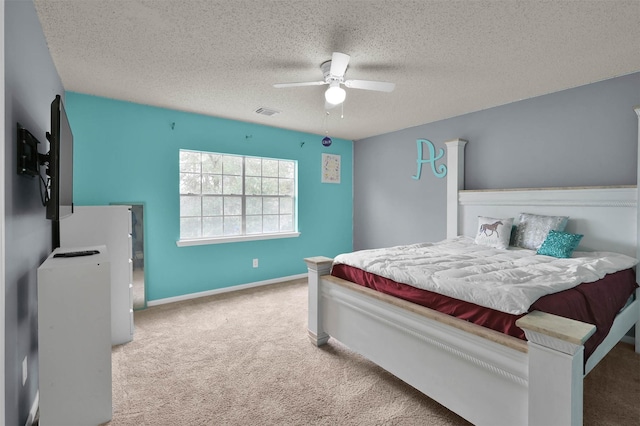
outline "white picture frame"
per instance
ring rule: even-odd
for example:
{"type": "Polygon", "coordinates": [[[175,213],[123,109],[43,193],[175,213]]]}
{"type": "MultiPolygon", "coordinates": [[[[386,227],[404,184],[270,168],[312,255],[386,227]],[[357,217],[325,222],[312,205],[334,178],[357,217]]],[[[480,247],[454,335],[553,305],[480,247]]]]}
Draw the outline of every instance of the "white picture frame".
{"type": "Polygon", "coordinates": [[[322,164],[321,171],[322,169],[321,183],[327,183],[340,184],[340,180],[341,158],[339,154],[334,154],[322,153],[322,164]]]}

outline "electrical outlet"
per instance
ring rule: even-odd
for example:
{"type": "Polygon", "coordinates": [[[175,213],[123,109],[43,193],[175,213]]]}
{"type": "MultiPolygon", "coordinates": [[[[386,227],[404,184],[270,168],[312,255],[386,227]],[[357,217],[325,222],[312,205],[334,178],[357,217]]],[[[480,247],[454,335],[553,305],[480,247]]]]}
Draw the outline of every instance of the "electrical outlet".
{"type": "Polygon", "coordinates": [[[258,259],[256,258],[257,259],[253,259],[253,268],[258,268],[259,262],[258,264],[258,259]]]}
{"type": "Polygon", "coordinates": [[[28,360],[27,356],[25,356],[22,362],[22,385],[24,386],[26,383],[28,375],[28,360]]]}

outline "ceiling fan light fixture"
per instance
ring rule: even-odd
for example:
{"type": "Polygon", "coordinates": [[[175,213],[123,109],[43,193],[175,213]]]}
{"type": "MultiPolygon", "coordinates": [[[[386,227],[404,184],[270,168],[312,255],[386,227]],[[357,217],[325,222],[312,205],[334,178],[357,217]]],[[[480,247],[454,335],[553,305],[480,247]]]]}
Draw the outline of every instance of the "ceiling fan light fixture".
{"type": "Polygon", "coordinates": [[[346,95],[346,91],[340,87],[340,83],[336,81],[330,83],[330,87],[326,90],[325,94],[325,98],[328,103],[333,105],[337,105],[345,101],[346,95]]]}

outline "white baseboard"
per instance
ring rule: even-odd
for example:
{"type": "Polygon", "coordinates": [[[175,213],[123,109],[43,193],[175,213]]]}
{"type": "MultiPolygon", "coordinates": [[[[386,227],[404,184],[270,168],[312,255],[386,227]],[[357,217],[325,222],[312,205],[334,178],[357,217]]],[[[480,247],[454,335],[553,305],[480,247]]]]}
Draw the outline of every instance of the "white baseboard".
{"type": "Polygon", "coordinates": [[[299,279],[307,278],[308,274],[306,273],[268,280],[245,284],[218,289],[184,295],[161,299],[147,301],[147,305],[148,307],[171,303],[187,300],[224,293],[241,290],[284,282],[299,279]]]}
{"type": "Polygon", "coordinates": [[[37,391],[33,402],[30,410],[29,415],[25,423],[25,426],[32,426],[36,418],[37,413],[39,406],[39,391],[37,391]]]}

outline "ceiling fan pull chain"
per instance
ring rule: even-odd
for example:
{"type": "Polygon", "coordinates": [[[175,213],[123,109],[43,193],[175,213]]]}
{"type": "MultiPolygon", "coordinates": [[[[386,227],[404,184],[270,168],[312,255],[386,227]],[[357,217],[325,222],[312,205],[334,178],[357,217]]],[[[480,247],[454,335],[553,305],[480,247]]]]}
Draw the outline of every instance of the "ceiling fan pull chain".
{"type": "Polygon", "coordinates": [[[325,132],[326,136],[322,139],[322,145],[326,147],[331,146],[332,142],[331,138],[329,137],[328,126],[328,121],[329,111],[324,111],[326,112],[325,119],[325,132]]]}
{"type": "Polygon", "coordinates": [[[328,128],[328,118],[330,114],[329,111],[325,111],[326,115],[325,113],[325,135],[327,136],[329,135],[328,128]]]}

